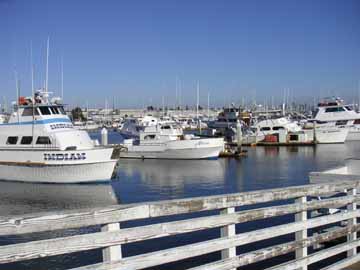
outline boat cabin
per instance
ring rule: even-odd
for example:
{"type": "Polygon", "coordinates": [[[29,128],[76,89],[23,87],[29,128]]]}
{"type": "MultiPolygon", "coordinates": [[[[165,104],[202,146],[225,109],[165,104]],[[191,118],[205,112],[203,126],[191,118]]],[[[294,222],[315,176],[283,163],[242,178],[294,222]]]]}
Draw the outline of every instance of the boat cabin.
{"type": "Polygon", "coordinates": [[[0,147],[8,149],[30,148],[53,148],[61,150],[74,149],[88,149],[94,147],[94,143],[86,132],[74,129],[72,122],[65,112],[63,105],[59,103],[59,99],[55,99],[50,102],[43,96],[43,92],[37,92],[34,98],[24,97],[20,97],[18,101],[14,106],[14,110],[7,121],[0,124],[0,147]]]}

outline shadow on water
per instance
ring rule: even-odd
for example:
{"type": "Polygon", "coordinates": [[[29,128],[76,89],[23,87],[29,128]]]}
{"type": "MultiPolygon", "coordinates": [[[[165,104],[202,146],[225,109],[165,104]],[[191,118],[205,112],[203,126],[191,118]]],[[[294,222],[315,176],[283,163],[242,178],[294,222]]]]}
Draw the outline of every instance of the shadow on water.
{"type": "Polygon", "coordinates": [[[116,195],[111,184],[50,184],[30,183],[18,182],[0,181],[0,196],[1,200],[0,209],[1,216],[10,215],[16,215],[39,212],[56,210],[73,209],[95,207],[118,204],[121,201],[116,196],[116,195]]]}
{"type": "MultiPolygon", "coordinates": [[[[106,185],[62,185],[15,183],[0,181],[0,215],[22,214],[63,209],[85,208],[109,205],[120,203],[131,203],[212,195],[282,187],[307,184],[309,171],[320,171],[343,164],[344,158],[360,155],[360,145],[357,141],[342,145],[321,145],[314,147],[265,147],[247,148],[248,156],[241,159],[197,160],[193,161],[187,160],[134,160],[120,159],[117,179],[106,185]]],[[[78,254],[71,254],[9,265],[0,265],[0,269],[65,269],[87,264],[92,264],[101,260],[101,252],[97,250],[78,254]]],[[[156,250],[164,246],[168,247],[187,244],[214,238],[219,236],[219,228],[195,233],[132,244],[124,246],[124,256],[132,255],[156,250]]],[[[291,221],[290,217],[270,219],[266,222],[254,222],[237,226],[237,230],[244,231],[251,230],[270,224],[279,224],[291,221]]],[[[219,253],[215,253],[186,261],[179,265],[170,264],[170,269],[181,269],[219,258],[219,253]]],[[[249,246],[237,248],[241,253],[260,246],[264,243],[255,243],[249,246]]],[[[122,140],[118,134],[110,133],[108,142],[117,143],[122,140]]],[[[138,226],[140,222],[130,222],[123,227],[138,226]]],[[[261,269],[267,265],[261,264],[254,269],[261,269]]],[[[2,245],[10,240],[2,238],[2,245]]],[[[93,134],[92,138],[98,138],[98,134],[93,134]]],[[[170,219],[163,218],[162,222],[170,219]]],[[[166,269],[166,267],[161,267],[157,269],[166,269]]]]}

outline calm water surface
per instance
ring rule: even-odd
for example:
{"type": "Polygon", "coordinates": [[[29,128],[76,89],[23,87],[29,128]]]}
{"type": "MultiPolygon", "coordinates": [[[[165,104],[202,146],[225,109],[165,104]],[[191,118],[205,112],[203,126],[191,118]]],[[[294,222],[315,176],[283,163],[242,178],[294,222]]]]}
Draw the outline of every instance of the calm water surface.
{"type": "MultiPolygon", "coordinates": [[[[290,186],[308,184],[308,173],[312,171],[319,171],[343,164],[344,158],[360,156],[360,142],[350,142],[343,145],[320,145],[316,147],[261,147],[247,148],[248,156],[239,160],[229,159],[189,161],[157,160],[120,160],[117,178],[109,184],[77,185],[31,184],[0,181],[0,214],[4,216],[64,209],[72,209],[150,201],[211,195],[290,186]]],[[[0,266],[0,269],[64,269],[101,261],[101,253],[97,251],[91,251],[81,255],[74,254],[63,256],[59,256],[28,262],[0,266]]],[[[44,233],[35,235],[0,238],[1,245],[25,241],[29,239],[39,239],[49,237],[50,233],[44,233]]],[[[148,243],[145,247],[140,247],[136,244],[128,245],[124,251],[126,255],[133,255],[144,251],[157,250],[157,245],[148,243]]],[[[180,242],[188,243],[199,238],[212,238],[213,234],[203,234],[199,233],[189,238],[183,237],[165,242],[170,246],[180,242]]],[[[121,141],[121,136],[111,132],[109,139],[110,143],[115,143],[121,141]]],[[[172,269],[183,269],[188,262],[184,262],[182,266],[173,266],[172,269]]],[[[71,234],[72,230],[64,233],[71,234]]],[[[91,137],[98,137],[96,133],[91,137]]],[[[210,260],[208,256],[204,261],[210,260]]]]}

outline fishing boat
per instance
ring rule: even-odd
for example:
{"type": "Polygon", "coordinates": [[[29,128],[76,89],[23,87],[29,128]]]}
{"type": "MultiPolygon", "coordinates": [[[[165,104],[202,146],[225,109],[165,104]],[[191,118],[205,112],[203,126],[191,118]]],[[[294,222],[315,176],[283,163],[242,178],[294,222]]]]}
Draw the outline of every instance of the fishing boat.
{"type": "Polygon", "coordinates": [[[60,98],[53,98],[49,101],[49,93],[46,89],[36,91],[32,97],[19,97],[14,106],[14,111],[6,122],[0,124],[0,179],[13,181],[59,183],[73,183],[103,181],[111,179],[117,160],[113,155],[114,149],[110,146],[100,146],[98,142],[91,139],[86,131],[75,129],[70,119],[65,112],[60,98]]]}
{"type": "Polygon", "coordinates": [[[191,135],[185,135],[180,127],[169,124],[159,125],[145,127],[144,130],[139,132],[139,140],[130,139],[124,140],[124,145],[126,151],[121,152],[120,158],[160,159],[208,159],[217,158],[222,150],[224,149],[224,142],[223,138],[202,138],[191,135]]]}

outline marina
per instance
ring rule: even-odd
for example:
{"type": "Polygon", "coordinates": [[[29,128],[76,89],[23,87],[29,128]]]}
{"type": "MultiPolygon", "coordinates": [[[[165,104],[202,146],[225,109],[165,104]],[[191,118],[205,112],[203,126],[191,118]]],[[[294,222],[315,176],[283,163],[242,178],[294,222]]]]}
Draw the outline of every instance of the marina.
{"type": "Polygon", "coordinates": [[[0,270],[360,270],[360,83],[359,78],[360,2],[356,0],[341,1],[331,0],[225,1],[120,1],[0,0],[0,188],[0,270]]]}
{"type": "MultiPolygon", "coordinates": [[[[135,214],[130,214],[126,211],[136,211],[149,201],[162,209],[166,209],[166,203],[177,202],[184,206],[182,200],[188,201],[203,196],[214,196],[219,199],[225,196],[242,196],[250,192],[261,193],[260,200],[266,200],[266,194],[276,189],[283,191],[285,186],[291,189],[311,188],[309,177],[309,173],[315,171],[323,171],[343,163],[346,158],[360,153],[360,146],[354,142],[348,142],[344,144],[320,145],[316,147],[249,147],[247,157],[240,159],[196,160],[143,160],[121,159],[116,178],[109,184],[85,185],[60,185],[0,182],[3,201],[9,200],[1,209],[1,216],[15,222],[18,217],[22,220],[19,224],[28,224],[26,228],[37,228],[31,225],[31,219],[37,220],[37,216],[45,212],[64,217],[63,223],[55,219],[49,223],[55,217],[42,217],[45,221],[41,234],[25,234],[27,241],[31,241],[52,238],[52,232],[47,232],[46,226],[51,226],[52,230],[65,226],[63,231],[58,231],[57,237],[67,237],[72,234],[75,242],[80,243],[76,235],[80,232],[90,235],[98,231],[98,226],[93,227],[88,223],[80,223],[89,228],[69,229],[76,224],[74,218],[78,217],[84,220],[81,213],[85,213],[89,221],[94,217],[88,212],[95,208],[97,213],[103,213],[108,223],[117,218],[121,221],[121,212],[125,211],[128,218],[133,219],[135,214]],[[66,221],[67,214],[72,222],[66,221]]],[[[49,254],[53,252],[58,256],[21,262],[1,264],[0,269],[57,269],[61,265],[62,269],[73,269],[84,265],[100,263],[104,259],[101,249],[89,250],[82,253],[64,254],[73,249],[60,249],[55,246],[51,248],[47,247],[49,254]]],[[[125,258],[151,252],[149,256],[154,255],[159,246],[166,247],[193,245],[199,241],[210,240],[216,242],[215,237],[219,237],[216,222],[213,229],[194,232],[187,231],[184,235],[158,239],[155,243],[150,240],[123,245],[121,255],[125,258]]],[[[176,262],[181,258],[187,258],[187,254],[174,256],[174,262],[170,264],[172,269],[188,269],[202,265],[206,268],[214,260],[220,260],[222,254],[216,252],[220,246],[212,253],[208,254],[202,252],[198,253],[191,252],[194,257],[197,253],[200,258],[176,262]]],[[[256,230],[268,225],[258,219],[235,227],[242,232],[249,231],[250,235],[259,234],[256,230]]],[[[239,254],[244,254],[245,258],[234,264],[239,266],[249,262],[247,258],[254,258],[251,252],[254,248],[261,249],[255,242],[245,244],[239,254]]],[[[311,246],[317,241],[328,240],[345,233],[343,227],[334,232],[322,232],[310,240],[311,246]]],[[[278,263],[295,258],[290,255],[274,260],[271,264],[267,261],[249,265],[247,269],[265,269],[278,263]]],[[[129,222],[126,217],[121,223],[121,227],[130,230],[134,225],[139,234],[141,226],[152,224],[142,219],[129,222]]],[[[320,201],[311,201],[312,205],[320,204],[322,209],[327,206],[332,208],[341,206],[330,197],[329,205],[326,198],[320,201]]],[[[161,218],[162,222],[180,222],[177,228],[183,228],[188,220],[180,221],[171,215],[161,218]]],[[[292,221],[285,215],[271,221],[272,227],[292,221]]],[[[121,136],[116,132],[109,132],[109,144],[120,142],[121,136]]],[[[335,193],[321,187],[319,193],[307,191],[308,199],[328,192],[335,193]]],[[[21,238],[4,236],[4,244],[17,244],[21,238]]],[[[237,210],[239,215],[249,216],[245,210],[250,209],[244,205],[237,210]]],[[[272,246],[280,242],[269,239],[261,247],[272,246]]],[[[150,266],[163,261],[149,259],[145,266],[150,266]]],[[[85,248],[75,245],[81,250],[87,250],[91,245],[82,242],[85,248]]],[[[194,218],[205,218],[209,214],[195,214],[194,218]]],[[[101,133],[91,133],[92,138],[100,139],[101,133]]],[[[168,269],[169,263],[161,267],[151,267],[151,269],[168,269]]],[[[291,244],[286,250],[290,252],[297,248],[291,244]]],[[[333,183],[322,183],[330,186],[338,183],[332,179],[333,183]]],[[[284,244],[292,239],[284,237],[284,244]]],[[[278,203],[272,204],[281,206],[283,202],[278,203]]],[[[102,223],[99,216],[96,222],[102,223]]],[[[194,220],[192,228],[197,226],[194,220]]],[[[222,226],[225,219],[220,219],[222,226]]],[[[173,260],[170,256],[167,263],[173,260]]],[[[328,261],[319,265],[327,265],[328,261]]],[[[283,207],[289,210],[289,205],[283,207]]],[[[180,214],[179,219],[185,219],[180,214]]],[[[323,222],[329,222],[327,217],[323,222]]],[[[123,269],[128,269],[126,263],[123,269]]],[[[345,181],[338,184],[345,185],[345,181]]],[[[159,257],[162,251],[158,250],[159,257]]],[[[268,251],[272,254],[271,247],[268,251]]],[[[37,257],[36,252],[32,256],[37,257]]],[[[182,209],[179,213],[184,213],[182,209]]]]}

